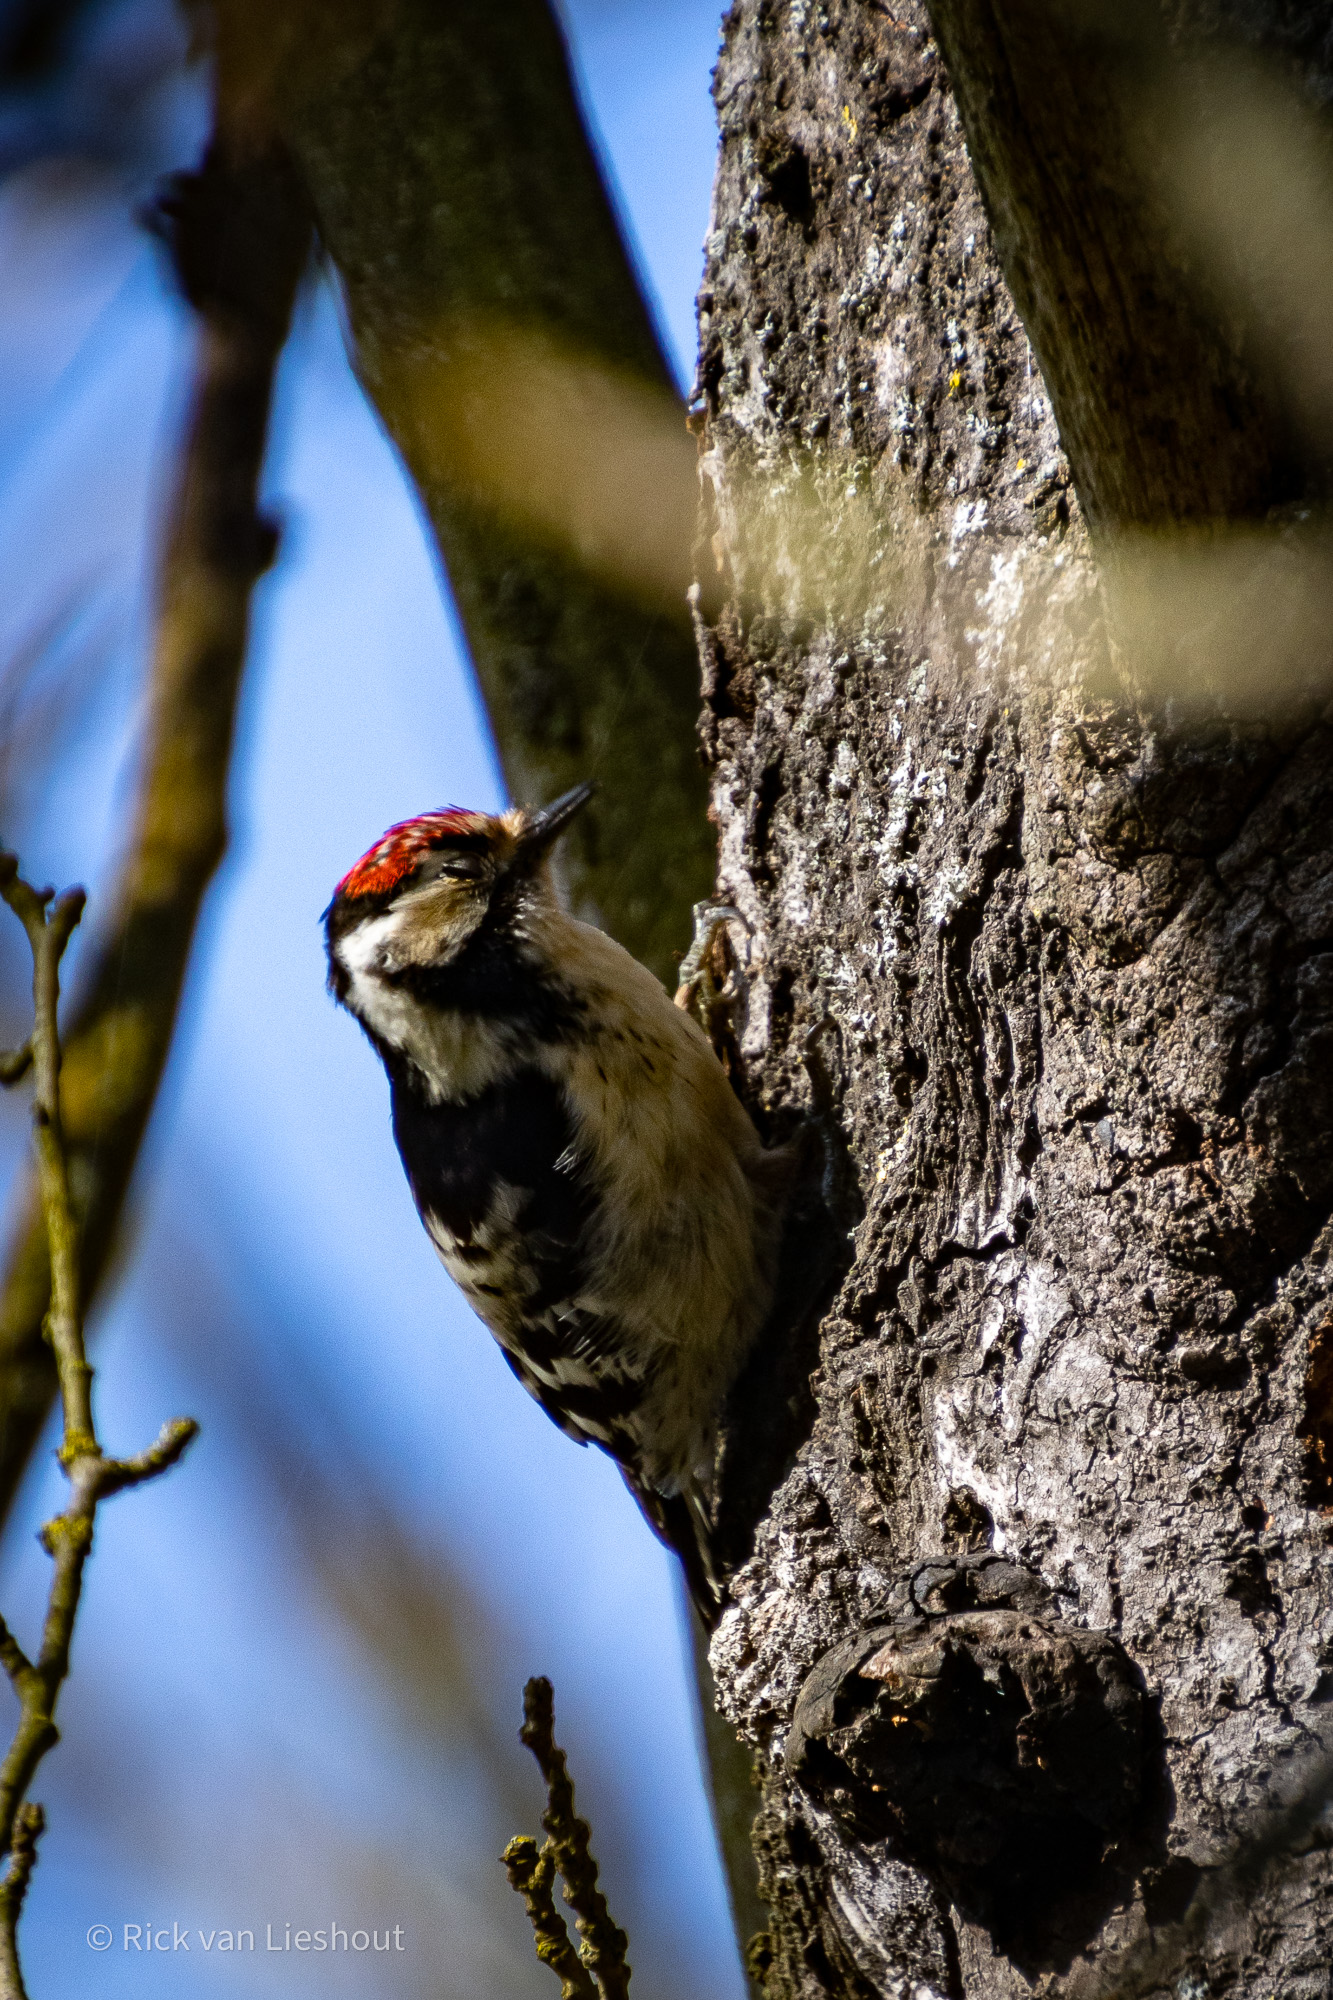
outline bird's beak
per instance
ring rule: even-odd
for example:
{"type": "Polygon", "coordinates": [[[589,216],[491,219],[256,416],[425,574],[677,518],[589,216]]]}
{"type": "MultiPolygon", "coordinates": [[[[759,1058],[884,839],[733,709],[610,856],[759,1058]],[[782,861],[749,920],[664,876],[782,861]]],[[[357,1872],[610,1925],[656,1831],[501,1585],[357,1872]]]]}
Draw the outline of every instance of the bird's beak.
{"type": "Polygon", "coordinates": [[[520,848],[525,857],[535,859],[545,853],[593,796],[597,788],[594,782],[585,782],[569,791],[549,805],[531,815],[520,837],[520,848]]]}

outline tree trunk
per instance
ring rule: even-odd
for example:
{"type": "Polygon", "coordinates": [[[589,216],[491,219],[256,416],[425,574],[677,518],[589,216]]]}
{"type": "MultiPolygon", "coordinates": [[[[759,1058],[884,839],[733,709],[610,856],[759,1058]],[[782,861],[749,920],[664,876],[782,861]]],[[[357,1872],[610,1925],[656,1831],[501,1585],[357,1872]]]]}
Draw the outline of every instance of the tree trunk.
{"type": "Polygon", "coordinates": [[[737,0],[716,78],[723,147],[701,304],[697,418],[722,609],[699,619],[722,890],[749,927],[732,1056],[744,1095],[776,1138],[812,1115],[826,1142],[825,1194],[797,1214],[783,1333],[732,1399],[722,1506],[733,1599],[711,1647],[722,1705],[756,1750],[765,1779],[757,1835],[771,1929],[754,1954],[769,1996],[1027,1994],[1329,1995],[1332,1952],[1322,1708],[1333,1689],[1332,1467],[1333,861],[1328,567],[1319,519],[1331,409],[1319,406],[1312,287],[1330,253],[1309,231],[1327,212],[1328,25],[1289,7],[1116,12],[948,0],[737,0]],[[1250,157],[1243,179],[1277,204],[1269,227],[1230,195],[1220,222],[1200,160],[1223,176],[1250,157]]]}

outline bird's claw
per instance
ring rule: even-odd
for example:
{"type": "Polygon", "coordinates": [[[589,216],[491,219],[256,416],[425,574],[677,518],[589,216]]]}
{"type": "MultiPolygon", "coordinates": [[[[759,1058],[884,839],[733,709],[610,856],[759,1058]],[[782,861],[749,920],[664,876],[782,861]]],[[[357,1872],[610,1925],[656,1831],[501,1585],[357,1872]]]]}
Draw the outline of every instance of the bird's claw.
{"type": "Polygon", "coordinates": [[[745,984],[741,964],[728,935],[728,924],[736,923],[749,933],[743,917],[733,906],[704,900],[693,905],[694,931],[691,947],[681,962],[674,1004],[694,1016],[714,1042],[718,1021],[743,995],[745,984]]]}

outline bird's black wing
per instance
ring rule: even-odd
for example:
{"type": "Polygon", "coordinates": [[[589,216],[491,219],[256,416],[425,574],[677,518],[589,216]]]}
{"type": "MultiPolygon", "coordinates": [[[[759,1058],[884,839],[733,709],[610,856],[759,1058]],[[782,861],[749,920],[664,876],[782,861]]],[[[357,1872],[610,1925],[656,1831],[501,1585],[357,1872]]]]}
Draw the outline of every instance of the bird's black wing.
{"type": "Polygon", "coordinates": [[[579,1442],[595,1442],[622,1462],[634,1456],[635,1442],[627,1421],[641,1397],[643,1385],[627,1369],[628,1345],[616,1324],[577,1303],[587,1288],[586,1256],[596,1202],[563,1092],[546,1072],[527,1067],[458,1103],[430,1103],[405,1069],[393,1077],[393,1131],[418,1209],[445,1262],[499,1341],[515,1374],[559,1426],[579,1442]]]}
{"type": "Polygon", "coordinates": [[[444,1260],[495,1334],[514,1374],[560,1428],[579,1443],[595,1443],[614,1458],[653,1532],[680,1556],[693,1598],[708,1626],[715,1622],[720,1602],[698,1513],[683,1496],[664,1496],[639,1480],[633,1416],[647,1385],[630,1367],[628,1342],[614,1322],[577,1304],[587,1289],[586,1254],[595,1203],[563,1093],[549,1076],[536,1068],[520,1070],[461,1103],[431,1104],[406,1071],[393,1072],[393,1131],[419,1211],[444,1260]]]}

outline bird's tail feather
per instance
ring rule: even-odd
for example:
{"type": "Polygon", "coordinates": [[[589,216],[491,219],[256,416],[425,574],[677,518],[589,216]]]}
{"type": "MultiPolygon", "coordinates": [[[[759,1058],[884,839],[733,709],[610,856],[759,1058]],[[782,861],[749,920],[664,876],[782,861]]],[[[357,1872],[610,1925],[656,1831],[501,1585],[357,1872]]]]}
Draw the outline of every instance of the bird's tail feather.
{"type": "Polygon", "coordinates": [[[703,1495],[693,1483],[683,1492],[669,1497],[640,1483],[627,1468],[621,1467],[622,1476],[656,1536],[680,1558],[690,1595],[707,1630],[715,1628],[724,1602],[724,1590],[713,1559],[711,1519],[703,1495]]]}

